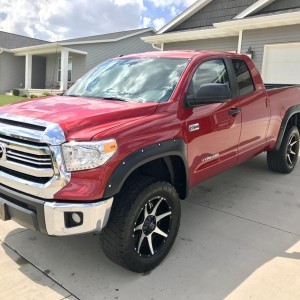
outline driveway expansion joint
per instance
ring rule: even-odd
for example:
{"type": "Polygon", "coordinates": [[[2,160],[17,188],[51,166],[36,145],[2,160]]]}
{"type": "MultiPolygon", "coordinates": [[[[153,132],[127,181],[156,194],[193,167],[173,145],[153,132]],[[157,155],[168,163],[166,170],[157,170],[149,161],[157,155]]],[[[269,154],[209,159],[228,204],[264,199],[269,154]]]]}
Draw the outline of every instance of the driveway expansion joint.
{"type": "MultiPolygon", "coordinates": [[[[71,296],[72,296],[76,299],[80,300],[80,298],[79,298],[70,291],[65,287],[53,278],[46,273],[44,271],[34,264],[29,260],[27,259],[21,254],[16,250],[9,245],[8,246],[7,242],[3,241],[4,246],[5,245],[11,250],[24,259],[32,266],[38,270],[43,273],[43,275],[47,277],[56,284],[62,288],[70,294],[66,297],[64,297],[60,300],[66,299],[71,296]]],[[[14,233],[13,235],[15,235],[14,233]]]]}

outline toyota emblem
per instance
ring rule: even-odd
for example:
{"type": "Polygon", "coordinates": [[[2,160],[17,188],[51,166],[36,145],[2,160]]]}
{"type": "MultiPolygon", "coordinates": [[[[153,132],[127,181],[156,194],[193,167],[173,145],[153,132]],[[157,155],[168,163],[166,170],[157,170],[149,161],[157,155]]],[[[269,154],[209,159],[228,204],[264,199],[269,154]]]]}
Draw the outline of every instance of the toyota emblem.
{"type": "Polygon", "coordinates": [[[4,144],[0,143],[0,160],[4,160],[6,155],[6,148],[4,144]]]}

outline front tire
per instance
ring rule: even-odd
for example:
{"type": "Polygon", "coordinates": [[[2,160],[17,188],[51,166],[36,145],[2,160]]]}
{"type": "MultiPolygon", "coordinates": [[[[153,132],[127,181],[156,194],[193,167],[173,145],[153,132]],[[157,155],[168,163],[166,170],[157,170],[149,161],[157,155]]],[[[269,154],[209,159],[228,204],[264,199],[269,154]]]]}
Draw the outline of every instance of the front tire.
{"type": "Polygon", "coordinates": [[[293,128],[287,129],[285,133],[279,151],[271,151],[267,153],[267,160],[269,168],[273,171],[287,174],[293,171],[297,163],[299,151],[299,133],[298,129],[295,125],[293,128]]]}
{"type": "Polygon", "coordinates": [[[100,242],[103,250],[107,257],[114,262],[126,268],[135,272],[144,272],[149,271],[156,267],[165,258],[172,246],[176,238],[180,222],[180,202],[175,188],[169,183],[150,177],[144,175],[132,178],[115,198],[109,220],[107,225],[100,234],[100,242]]]}

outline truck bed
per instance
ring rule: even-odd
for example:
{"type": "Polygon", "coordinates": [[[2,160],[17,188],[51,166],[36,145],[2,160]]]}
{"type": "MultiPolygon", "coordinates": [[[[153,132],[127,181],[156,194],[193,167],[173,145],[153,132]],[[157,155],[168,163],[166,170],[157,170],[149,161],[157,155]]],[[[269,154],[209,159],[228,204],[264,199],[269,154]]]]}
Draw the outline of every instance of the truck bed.
{"type": "Polygon", "coordinates": [[[264,83],[266,90],[270,90],[282,88],[288,88],[295,87],[299,86],[300,88],[300,85],[294,84],[278,84],[266,83],[265,85],[264,83]]]}

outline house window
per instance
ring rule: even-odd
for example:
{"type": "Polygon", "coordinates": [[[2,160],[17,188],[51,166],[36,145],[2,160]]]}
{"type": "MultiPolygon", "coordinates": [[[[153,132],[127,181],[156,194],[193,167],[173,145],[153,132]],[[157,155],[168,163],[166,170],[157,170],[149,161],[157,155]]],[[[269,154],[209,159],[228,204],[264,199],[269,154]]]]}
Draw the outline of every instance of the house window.
{"type": "MultiPolygon", "coordinates": [[[[68,82],[71,82],[72,80],[72,57],[69,57],[68,60],[68,82]]],[[[57,81],[60,82],[61,80],[61,57],[59,57],[58,60],[58,66],[57,81]]]]}

